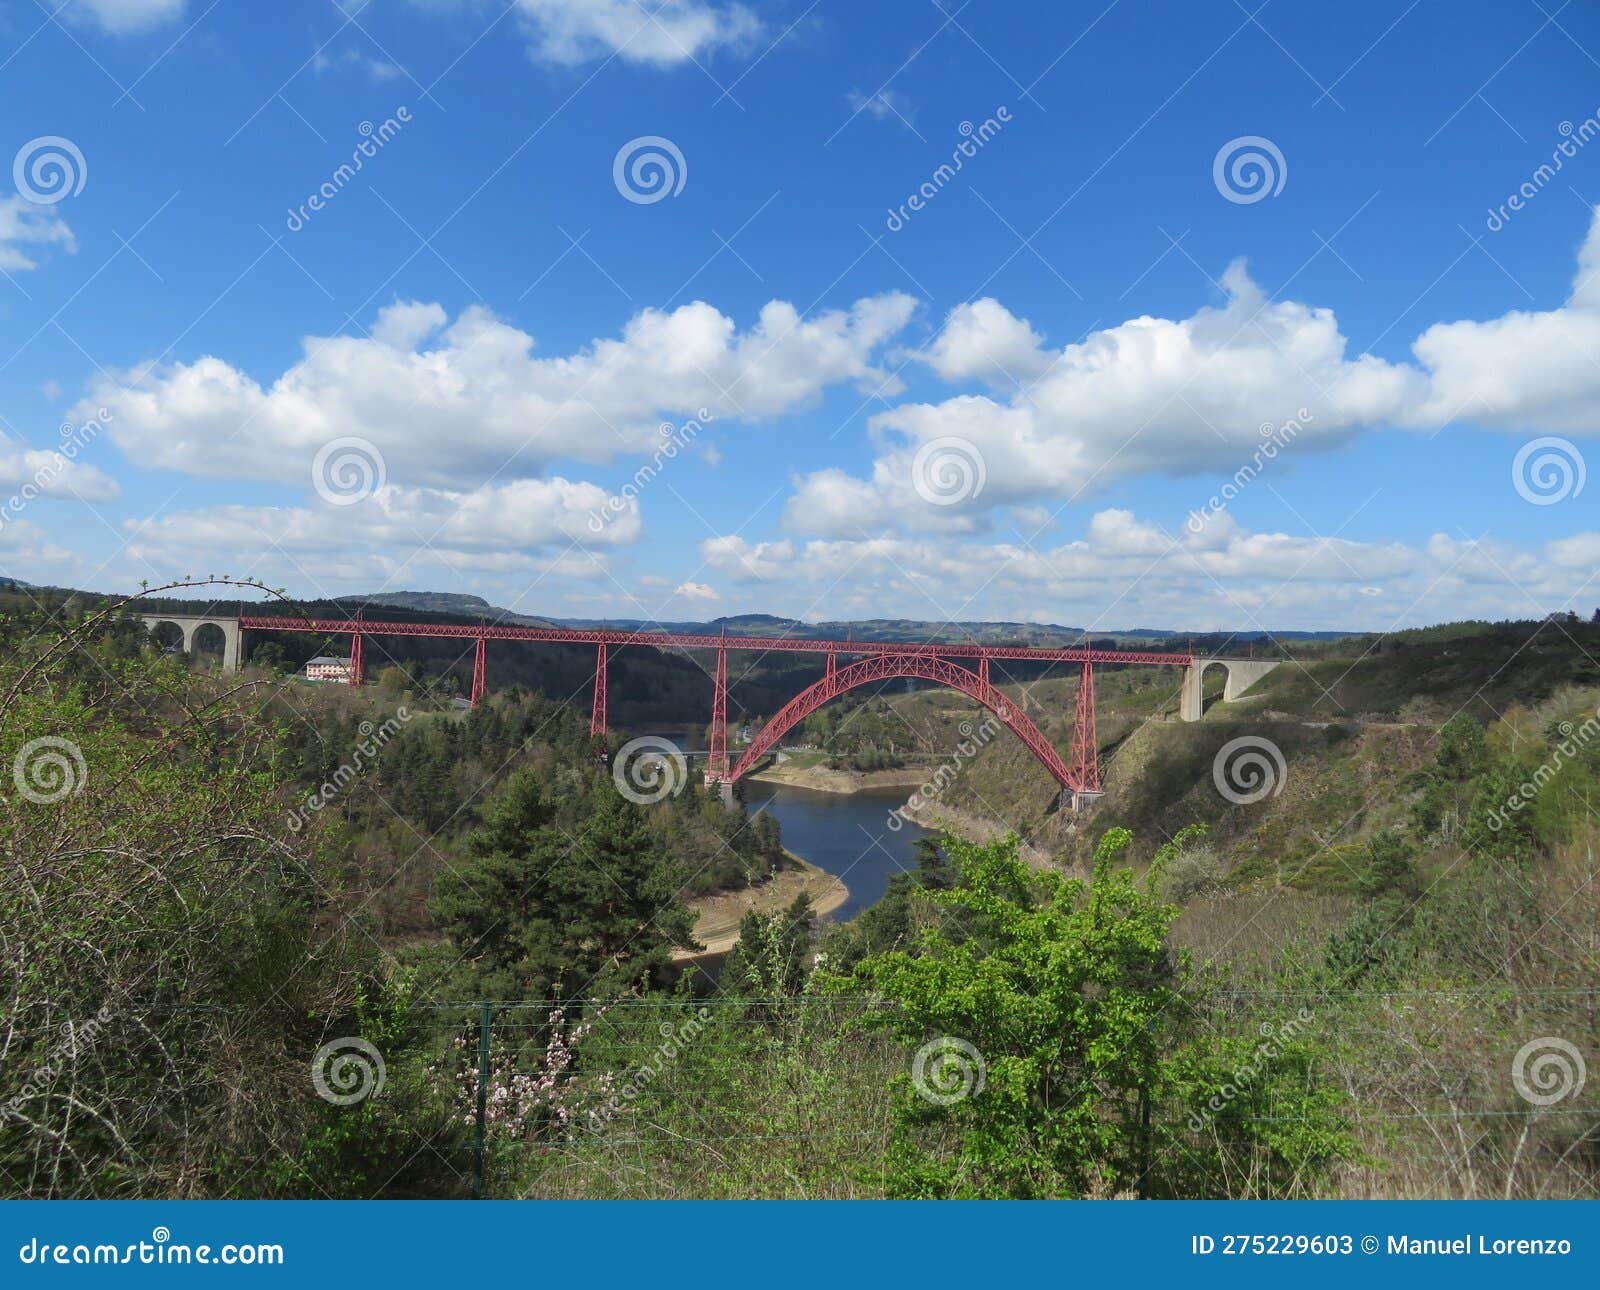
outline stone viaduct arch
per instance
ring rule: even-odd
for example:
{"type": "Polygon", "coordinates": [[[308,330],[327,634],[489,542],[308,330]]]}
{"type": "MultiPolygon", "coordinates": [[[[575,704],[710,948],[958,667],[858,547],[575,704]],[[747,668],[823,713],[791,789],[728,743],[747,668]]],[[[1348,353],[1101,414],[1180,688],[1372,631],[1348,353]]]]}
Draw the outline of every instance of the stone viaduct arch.
{"type": "Polygon", "coordinates": [[[1223,701],[1232,702],[1280,664],[1281,660],[1235,659],[1215,657],[1194,659],[1185,670],[1180,699],[1180,719],[1184,721],[1199,721],[1203,715],[1203,676],[1206,669],[1212,666],[1222,666],[1226,673],[1223,701]]]}
{"type": "Polygon", "coordinates": [[[196,636],[200,628],[211,625],[221,631],[224,644],[222,659],[225,672],[238,672],[242,661],[242,630],[238,619],[224,616],[165,614],[144,614],[139,617],[147,629],[153,630],[162,625],[171,625],[181,633],[183,650],[188,653],[194,653],[196,636]]]}

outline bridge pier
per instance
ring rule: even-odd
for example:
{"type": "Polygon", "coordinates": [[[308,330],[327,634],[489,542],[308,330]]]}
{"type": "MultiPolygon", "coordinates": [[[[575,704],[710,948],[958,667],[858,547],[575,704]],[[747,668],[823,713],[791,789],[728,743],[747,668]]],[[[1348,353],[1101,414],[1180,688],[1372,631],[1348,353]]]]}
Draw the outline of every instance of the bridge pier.
{"type": "Polygon", "coordinates": [[[727,747],[726,708],[727,704],[727,649],[717,649],[712,719],[710,731],[707,782],[722,781],[731,788],[727,747]]]}
{"type": "Polygon", "coordinates": [[[1223,665],[1226,674],[1223,701],[1231,703],[1251,688],[1258,681],[1278,666],[1282,660],[1234,659],[1216,657],[1212,658],[1196,658],[1185,670],[1180,699],[1180,719],[1187,722],[1200,720],[1203,715],[1203,675],[1208,666],[1223,665]]]}
{"type": "Polygon", "coordinates": [[[596,662],[592,701],[590,736],[603,738],[607,733],[608,644],[602,642],[597,645],[596,662]]]}
{"type": "Polygon", "coordinates": [[[474,668],[470,703],[473,708],[477,708],[486,696],[487,656],[487,640],[481,637],[475,642],[474,659],[474,668]]]}
{"type": "MultiPolygon", "coordinates": [[[[1100,782],[1098,759],[1097,724],[1093,664],[1086,660],[1082,666],[1077,696],[1073,744],[1073,781],[1080,786],[1079,794],[1086,792],[1099,796],[1100,782]]],[[[1078,809],[1075,796],[1074,810],[1078,809]]]]}

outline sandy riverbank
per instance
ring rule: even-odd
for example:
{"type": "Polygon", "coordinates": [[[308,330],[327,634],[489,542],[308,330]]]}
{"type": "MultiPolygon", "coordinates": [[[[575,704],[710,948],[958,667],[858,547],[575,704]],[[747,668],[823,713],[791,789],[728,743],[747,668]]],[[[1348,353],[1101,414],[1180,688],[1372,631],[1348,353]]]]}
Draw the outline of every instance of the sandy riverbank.
{"type": "Polygon", "coordinates": [[[917,789],[927,780],[930,771],[925,767],[910,767],[870,772],[856,772],[821,766],[799,766],[787,762],[776,764],[748,777],[754,780],[841,794],[851,794],[878,789],[892,788],[917,789]]]}
{"type": "Polygon", "coordinates": [[[802,892],[810,895],[814,913],[820,917],[838,910],[850,897],[843,881],[787,851],[791,865],[762,886],[731,892],[724,892],[690,901],[689,908],[696,913],[695,937],[706,948],[700,952],[673,951],[673,960],[684,961],[726,953],[738,942],[741,919],[751,910],[764,914],[781,912],[802,892]]]}

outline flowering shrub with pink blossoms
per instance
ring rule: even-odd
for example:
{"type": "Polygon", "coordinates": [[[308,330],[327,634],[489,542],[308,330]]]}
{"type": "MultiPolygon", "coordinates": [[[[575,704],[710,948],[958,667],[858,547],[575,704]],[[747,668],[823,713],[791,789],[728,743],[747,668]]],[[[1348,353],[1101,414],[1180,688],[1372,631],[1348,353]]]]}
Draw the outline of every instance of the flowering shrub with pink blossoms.
{"type": "MultiPolygon", "coordinates": [[[[492,1038],[489,1075],[485,1103],[485,1129],[496,1136],[511,1139],[564,1136],[588,1106],[608,1101],[615,1076],[606,1070],[587,1077],[576,1077],[574,1070],[579,1046],[605,1013],[602,1008],[585,1020],[569,1024],[564,1009],[556,1007],[544,1020],[549,1032],[542,1051],[533,1045],[518,1045],[492,1038]]],[[[478,1093],[477,1042],[460,1034],[452,1042],[450,1055],[433,1070],[443,1075],[445,1066],[457,1067],[450,1080],[461,1121],[470,1128],[475,1125],[478,1093]]]]}

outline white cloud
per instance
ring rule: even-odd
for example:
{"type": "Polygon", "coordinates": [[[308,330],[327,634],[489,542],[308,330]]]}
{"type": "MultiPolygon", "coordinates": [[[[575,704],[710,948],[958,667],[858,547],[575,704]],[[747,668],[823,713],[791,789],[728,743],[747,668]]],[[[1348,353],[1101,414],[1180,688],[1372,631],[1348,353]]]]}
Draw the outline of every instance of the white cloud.
{"type": "Polygon", "coordinates": [[[760,22],[750,10],[740,3],[714,3],[710,0],[651,0],[647,5],[631,0],[518,0],[518,6],[533,39],[536,55],[555,63],[576,64],[613,55],[624,61],[666,67],[704,59],[721,49],[742,50],[763,30],[760,22]]]}
{"type": "Polygon", "coordinates": [[[371,337],[306,338],[303,358],[266,387],[221,357],[136,369],[96,381],[77,411],[109,410],[118,446],[137,463],[201,474],[306,483],[317,449],[334,438],[357,435],[378,445],[391,480],[431,486],[470,486],[502,469],[516,476],[536,475],[558,458],[594,463],[655,449],[661,419],[697,416],[702,408],[718,419],[770,418],[804,405],[834,382],[887,387],[873,354],[906,325],[915,302],[893,292],[805,319],[788,302],[770,301],[748,331],[704,302],[666,312],[646,309],[629,320],[620,338],[599,340],[569,357],[534,358],[534,337],[474,306],[451,321],[437,303],[397,303],[381,311],[371,337]]]}
{"type": "Polygon", "coordinates": [[[1600,433],[1600,215],[1598,208],[1578,258],[1578,272],[1568,301],[1559,309],[1433,325],[1412,346],[1418,363],[1392,363],[1368,354],[1352,356],[1332,310],[1265,297],[1238,261],[1221,278],[1227,300],[1182,319],[1137,317],[1054,351],[1046,348],[1031,325],[991,298],[956,307],[919,358],[948,381],[980,381],[996,393],[956,395],[941,401],[902,404],[874,416],[868,426],[882,446],[866,479],[827,469],[799,480],[784,517],[790,530],[833,537],[892,531],[974,531],[984,527],[993,508],[1092,495],[1126,476],[1231,474],[1252,460],[1265,435],[1291,421],[1298,423],[1282,453],[1305,454],[1341,445],[1363,430],[1384,425],[1434,429],[1454,420],[1525,432],[1600,433]],[[918,449],[947,438],[966,441],[983,464],[984,487],[956,505],[935,505],[915,487],[918,449]]]}
{"type": "Polygon", "coordinates": [[[896,119],[910,125],[911,110],[897,92],[885,88],[871,94],[852,89],[846,96],[853,112],[867,114],[879,119],[896,119]]]}
{"type": "Polygon", "coordinates": [[[184,11],[185,0],[70,0],[65,7],[66,15],[95,23],[110,34],[125,34],[143,32],[178,18],[184,11]]]}
{"type": "Polygon", "coordinates": [[[1553,541],[1546,548],[1547,558],[1559,568],[1591,571],[1600,568],[1600,533],[1583,533],[1572,537],[1553,541]]]}
{"type": "Polygon", "coordinates": [[[717,592],[707,584],[690,581],[685,581],[677,586],[673,591],[673,595],[680,598],[697,601],[713,601],[719,598],[717,592]]]}
{"type": "Polygon", "coordinates": [[[36,205],[18,194],[0,201],[0,270],[12,272],[36,269],[37,263],[31,254],[19,248],[25,246],[61,246],[71,254],[77,250],[76,240],[70,228],[53,207],[36,205]]]}
{"type": "Polygon", "coordinates": [[[13,519],[0,525],[0,575],[36,585],[81,586],[88,568],[77,553],[55,544],[35,525],[27,520],[13,519]]]}
{"type": "MultiPolygon", "coordinates": [[[[1122,477],[1149,473],[1190,474],[1236,466],[1260,442],[1262,425],[1298,418],[1306,423],[1293,444],[1298,452],[1345,442],[1360,427],[1384,420],[1419,397],[1420,374],[1367,355],[1350,358],[1333,312],[1290,301],[1267,301],[1239,262],[1222,277],[1227,301],[1180,320],[1138,317],[1053,352],[1042,349],[1032,328],[992,299],[955,309],[926,355],[939,374],[1017,388],[1009,398],[964,394],[936,403],[908,403],[877,414],[869,425],[886,446],[873,467],[869,493],[850,496],[850,509],[890,525],[946,529],[982,516],[989,508],[1097,490],[1122,477]],[[961,505],[934,507],[916,492],[912,467],[919,446],[949,436],[974,444],[985,465],[985,489],[961,505]]],[[[803,482],[788,511],[788,524],[801,532],[859,532],[860,519],[840,528],[837,500],[848,491],[841,479],[814,476],[803,482]]]]}
{"type": "Polygon", "coordinates": [[[43,497],[79,500],[96,503],[112,501],[121,495],[117,482],[99,469],[68,458],[54,449],[29,449],[4,435],[0,435],[0,489],[18,495],[25,489],[43,497]]]}
{"type": "Polygon", "coordinates": [[[336,595],[416,586],[474,592],[517,611],[535,613],[573,597],[575,588],[616,589],[609,551],[639,537],[638,515],[630,503],[605,512],[608,522],[598,533],[587,524],[590,513],[606,506],[606,494],[596,485],[553,479],[491,485],[466,494],[388,486],[350,507],[214,506],[123,523],[127,545],[102,575],[126,580],[219,569],[256,576],[310,595],[336,595]]]}
{"type": "Polygon", "coordinates": [[[1573,287],[1562,308],[1540,312],[1514,311],[1490,320],[1440,323],[1425,330],[1412,349],[1429,373],[1428,397],[1407,418],[1409,423],[1433,429],[1453,420],[1521,431],[1543,430],[1582,434],[1600,433],[1600,211],[1598,207],[1579,256],[1573,287]]]}
{"type": "Polygon", "coordinates": [[[949,312],[942,330],[921,357],[946,381],[978,380],[1001,389],[1010,389],[1041,374],[1050,365],[1051,357],[1042,350],[1042,339],[1026,320],[1017,318],[991,297],[959,305],[949,312]]]}
{"type": "Polygon", "coordinates": [[[352,67],[363,73],[374,82],[383,83],[397,79],[405,75],[404,69],[389,59],[370,56],[355,48],[349,48],[337,54],[331,54],[322,49],[316,50],[312,57],[312,68],[320,75],[345,67],[352,67]]]}
{"type": "Polygon", "coordinates": [[[775,613],[805,613],[822,599],[830,616],[900,616],[938,620],[982,618],[1053,622],[1102,630],[1138,626],[1196,630],[1379,629],[1465,617],[1536,616],[1569,606],[1586,617],[1600,595],[1593,573],[1600,550],[1600,533],[1580,534],[1534,550],[1436,535],[1421,547],[1395,541],[1366,542],[1246,531],[1224,513],[1197,535],[1181,524],[1168,527],[1110,508],[1093,515],[1084,538],[1049,547],[1004,542],[981,543],[945,537],[880,537],[761,543],[730,535],[701,542],[700,555],[707,565],[745,588],[741,602],[775,613]]]}
{"type": "Polygon", "coordinates": [[[322,559],[357,548],[370,548],[395,565],[424,555],[452,566],[491,569],[529,566],[532,554],[554,548],[619,546],[637,540],[641,533],[636,502],[610,496],[596,484],[554,478],[487,485],[470,493],[384,486],[353,506],[284,507],[224,505],[125,523],[135,557],[158,564],[184,563],[226,552],[236,561],[262,559],[281,551],[313,570],[322,559]],[[589,522],[597,514],[606,519],[598,528],[589,522]]]}
{"type": "Polygon", "coordinates": [[[700,544],[701,554],[706,563],[742,579],[758,581],[779,578],[791,569],[796,549],[790,541],[751,543],[737,535],[707,539],[700,544]]]}

